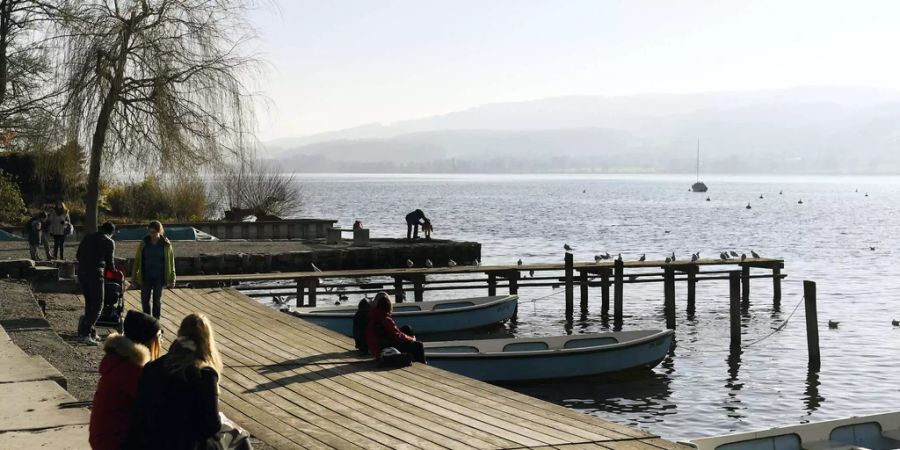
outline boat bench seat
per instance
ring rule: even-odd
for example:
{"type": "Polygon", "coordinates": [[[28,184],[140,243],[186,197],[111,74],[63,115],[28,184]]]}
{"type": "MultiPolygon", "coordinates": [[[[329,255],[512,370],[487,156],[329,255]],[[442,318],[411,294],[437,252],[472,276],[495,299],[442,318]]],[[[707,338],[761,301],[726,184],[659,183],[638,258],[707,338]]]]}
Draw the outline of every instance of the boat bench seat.
{"type": "Polygon", "coordinates": [[[882,432],[881,425],[876,422],[866,422],[838,427],[832,430],[830,437],[831,441],[835,441],[847,445],[877,450],[896,449],[900,448],[900,442],[885,436],[882,432]]]}
{"type": "Polygon", "coordinates": [[[801,439],[795,434],[786,434],[777,436],[766,437],[724,444],[716,447],[716,450],[801,450],[801,439]]]}
{"type": "Polygon", "coordinates": [[[804,444],[803,448],[806,450],[867,450],[865,447],[832,440],[823,440],[804,444]]]}

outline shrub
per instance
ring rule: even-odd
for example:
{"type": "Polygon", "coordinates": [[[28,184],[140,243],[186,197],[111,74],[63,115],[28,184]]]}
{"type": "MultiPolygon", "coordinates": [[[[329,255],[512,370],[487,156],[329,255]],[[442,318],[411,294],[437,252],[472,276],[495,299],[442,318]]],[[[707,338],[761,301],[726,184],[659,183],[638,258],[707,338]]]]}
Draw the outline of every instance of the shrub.
{"type": "Polygon", "coordinates": [[[135,221],[164,220],[192,221],[205,219],[209,210],[206,191],[206,187],[202,181],[196,180],[180,180],[167,184],[162,184],[154,177],[147,177],[141,183],[123,184],[112,186],[106,189],[104,198],[106,207],[110,215],[135,221]]]}
{"type": "Polygon", "coordinates": [[[0,171],[0,222],[12,224],[18,224],[23,221],[27,215],[27,210],[18,186],[11,177],[2,171],[0,171]]]}
{"type": "Polygon", "coordinates": [[[206,219],[211,208],[208,201],[206,190],[206,185],[200,180],[185,180],[179,180],[165,188],[168,206],[168,210],[169,216],[180,221],[193,221],[206,219]]]}

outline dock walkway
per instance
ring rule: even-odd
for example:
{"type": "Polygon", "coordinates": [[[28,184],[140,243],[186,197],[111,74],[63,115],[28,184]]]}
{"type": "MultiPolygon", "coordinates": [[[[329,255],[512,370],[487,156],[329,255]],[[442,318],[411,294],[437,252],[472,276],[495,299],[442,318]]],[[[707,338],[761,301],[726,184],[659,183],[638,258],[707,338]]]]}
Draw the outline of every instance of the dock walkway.
{"type": "MultiPolygon", "coordinates": [[[[266,307],[232,289],[174,289],[165,295],[162,324],[168,339],[175,335],[179,319],[192,312],[205,312],[214,322],[219,348],[226,368],[221,379],[220,404],[224,413],[266,443],[280,449],[310,448],[315,449],[445,449],[582,449],[673,450],[687,448],[649,433],[593,417],[495,386],[420,364],[400,369],[378,370],[369,358],[358,357],[351,339],[266,307]]],[[[129,308],[140,309],[139,293],[130,290],[126,296],[129,308]]]]}
{"type": "Polygon", "coordinates": [[[75,398],[65,390],[65,379],[60,372],[41,357],[28,355],[14,343],[4,329],[0,327],[0,410],[0,449],[89,449],[88,436],[89,410],[82,407],[70,408],[66,405],[75,402],[75,398]]]}

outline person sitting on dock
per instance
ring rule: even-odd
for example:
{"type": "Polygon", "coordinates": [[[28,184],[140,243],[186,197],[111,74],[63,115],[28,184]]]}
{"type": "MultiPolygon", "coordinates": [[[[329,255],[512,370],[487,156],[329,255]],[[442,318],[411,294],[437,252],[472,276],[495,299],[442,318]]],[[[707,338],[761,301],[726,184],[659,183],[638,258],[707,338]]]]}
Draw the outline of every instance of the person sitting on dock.
{"type": "Polygon", "coordinates": [[[161,328],[157,320],[151,316],[131,309],[126,315],[123,323],[124,335],[112,333],[107,337],[104,346],[105,354],[99,368],[101,375],[93,400],[89,429],[89,442],[93,450],[115,450],[119,449],[127,434],[132,408],[137,396],[138,382],[144,365],[159,357],[161,328]]]}
{"type": "Polygon", "coordinates": [[[353,323],[353,335],[355,342],[355,348],[360,351],[361,354],[366,354],[369,352],[366,340],[366,329],[368,321],[368,312],[371,306],[368,300],[364,298],[360,300],[357,311],[354,316],[353,323]]]}
{"type": "Polygon", "coordinates": [[[416,209],[416,210],[406,215],[407,231],[407,240],[416,239],[418,238],[418,234],[419,226],[425,224],[428,220],[421,209],[416,209]]]}
{"type": "Polygon", "coordinates": [[[412,328],[406,327],[402,330],[398,328],[392,317],[393,301],[386,292],[378,292],[368,313],[368,319],[366,329],[366,336],[369,352],[374,358],[379,358],[383,349],[392,346],[402,353],[410,353],[416,362],[426,363],[423,344],[415,339],[412,328]]]}

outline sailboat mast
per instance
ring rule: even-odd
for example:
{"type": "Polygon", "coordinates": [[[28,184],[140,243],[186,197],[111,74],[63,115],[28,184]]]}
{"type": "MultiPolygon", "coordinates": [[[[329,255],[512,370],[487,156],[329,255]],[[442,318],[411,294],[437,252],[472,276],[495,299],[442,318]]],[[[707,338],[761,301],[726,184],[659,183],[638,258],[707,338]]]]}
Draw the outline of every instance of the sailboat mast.
{"type": "Polygon", "coordinates": [[[698,137],[697,144],[697,150],[696,171],[696,177],[698,183],[699,181],[699,172],[700,144],[700,140],[698,137]]]}

